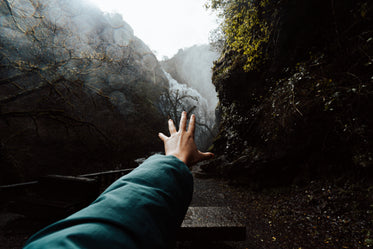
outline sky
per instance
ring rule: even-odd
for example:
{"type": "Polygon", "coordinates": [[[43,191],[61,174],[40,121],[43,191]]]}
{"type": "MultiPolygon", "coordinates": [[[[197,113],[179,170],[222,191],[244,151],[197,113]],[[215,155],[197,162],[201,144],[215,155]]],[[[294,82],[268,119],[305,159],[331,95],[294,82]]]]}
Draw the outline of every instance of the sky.
{"type": "Polygon", "coordinates": [[[166,56],[170,58],[177,53],[179,49],[188,47],[199,44],[207,44],[208,40],[209,32],[218,26],[216,16],[211,11],[204,8],[205,0],[87,0],[97,6],[102,10],[106,12],[116,12],[122,14],[124,20],[133,28],[135,35],[145,42],[155,54],[158,59],[162,59],[166,56]]]}

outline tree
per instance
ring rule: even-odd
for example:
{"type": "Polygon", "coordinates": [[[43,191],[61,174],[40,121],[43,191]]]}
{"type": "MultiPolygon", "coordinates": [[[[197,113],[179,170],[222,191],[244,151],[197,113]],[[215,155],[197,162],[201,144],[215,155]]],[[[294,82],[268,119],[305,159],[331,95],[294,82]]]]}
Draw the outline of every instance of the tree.
{"type": "Polygon", "coordinates": [[[166,88],[161,98],[160,105],[163,115],[173,120],[176,126],[178,127],[181,117],[182,111],[186,111],[189,116],[194,113],[197,115],[195,137],[197,145],[203,148],[209,146],[211,138],[215,135],[211,127],[213,125],[210,120],[208,120],[207,106],[203,104],[201,96],[192,95],[186,88],[174,89],[176,88],[166,88]]]}
{"type": "MultiPolygon", "coordinates": [[[[266,54],[266,46],[269,41],[272,28],[271,18],[271,13],[266,13],[266,9],[268,12],[268,5],[275,4],[267,0],[253,0],[249,1],[245,0],[210,0],[206,5],[206,7],[217,12],[222,21],[220,28],[227,46],[234,51],[244,56],[246,62],[245,62],[244,67],[245,71],[254,70],[264,63],[263,57],[266,58],[266,56],[261,56],[266,54]]],[[[211,37],[213,43],[221,44],[221,35],[215,35],[215,38],[211,37]]],[[[220,34],[216,32],[212,34],[220,34]]]]}

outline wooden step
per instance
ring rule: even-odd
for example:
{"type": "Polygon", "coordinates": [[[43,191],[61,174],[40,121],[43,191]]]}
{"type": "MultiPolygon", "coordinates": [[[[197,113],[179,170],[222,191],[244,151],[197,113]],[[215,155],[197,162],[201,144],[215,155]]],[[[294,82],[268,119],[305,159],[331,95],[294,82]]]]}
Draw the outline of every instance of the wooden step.
{"type": "Polygon", "coordinates": [[[242,220],[242,215],[228,207],[189,207],[188,211],[182,224],[178,236],[178,241],[241,241],[246,239],[246,227],[241,220],[242,220]]]}

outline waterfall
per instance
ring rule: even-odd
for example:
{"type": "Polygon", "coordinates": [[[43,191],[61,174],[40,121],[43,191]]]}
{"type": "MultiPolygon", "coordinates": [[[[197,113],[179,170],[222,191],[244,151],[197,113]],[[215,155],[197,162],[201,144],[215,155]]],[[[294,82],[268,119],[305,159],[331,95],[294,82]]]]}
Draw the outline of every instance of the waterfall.
{"type": "Polygon", "coordinates": [[[196,115],[196,121],[195,140],[198,147],[202,149],[206,149],[210,145],[212,137],[214,136],[213,128],[215,124],[215,106],[211,106],[206,98],[201,95],[197,90],[186,85],[178,82],[168,73],[164,71],[169,83],[169,88],[161,98],[161,109],[164,115],[172,118],[178,127],[181,111],[187,111],[189,115],[194,114],[196,115]]]}

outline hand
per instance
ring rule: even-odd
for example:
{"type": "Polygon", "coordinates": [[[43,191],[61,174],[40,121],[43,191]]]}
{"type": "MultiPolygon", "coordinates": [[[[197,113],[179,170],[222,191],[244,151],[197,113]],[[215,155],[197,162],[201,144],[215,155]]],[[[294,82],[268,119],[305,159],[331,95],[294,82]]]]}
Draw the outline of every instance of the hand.
{"type": "Polygon", "coordinates": [[[195,125],[195,114],[191,115],[188,131],[186,129],[187,118],[187,114],[184,110],[181,117],[179,131],[176,131],[175,125],[171,119],[168,122],[170,137],[168,137],[162,133],[158,134],[159,138],[164,142],[165,152],[166,155],[172,155],[184,162],[187,166],[191,166],[196,163],[204,160],[212,158],[215,154],[208,152],[204,153],[199,151],[196,146],[194,139],[195,125]]]}

